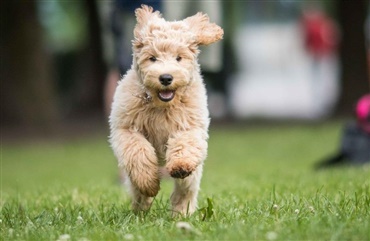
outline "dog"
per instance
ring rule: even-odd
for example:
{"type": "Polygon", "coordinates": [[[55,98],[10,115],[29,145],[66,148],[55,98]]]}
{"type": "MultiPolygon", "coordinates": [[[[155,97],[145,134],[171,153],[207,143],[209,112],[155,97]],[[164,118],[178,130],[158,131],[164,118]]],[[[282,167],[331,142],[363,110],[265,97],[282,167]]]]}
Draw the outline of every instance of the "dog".
{"type": "Polygon", "coordinates": [[[197,59],[200,45],[207,45],[222,39],[223,35],[223,29],[214,23],[210,23],[208,16],[200,12],[181,21],[166,21],[158,11],[153,11],[152,7],[143,5],[135,11],[137,23],[134,29],[133,52],[133,63],[131,68],[119,82],[114,95],[111,112],[109,119],[110,129],[110,142],[111,146],[125,177],[125,181],[132,199],[132,210],[137,211],[144,211],[150,209],[153,199],[157,194],[160,188],[160,176],[159,167],[164,166],[175,183],[174,190],[170,198],[173,214],[189,215],[196,211],[198,195],[202,173],[203,163],[207,156],[208,140],[208,129],[210,121],[207,105],[207,96],[197,59]]]}

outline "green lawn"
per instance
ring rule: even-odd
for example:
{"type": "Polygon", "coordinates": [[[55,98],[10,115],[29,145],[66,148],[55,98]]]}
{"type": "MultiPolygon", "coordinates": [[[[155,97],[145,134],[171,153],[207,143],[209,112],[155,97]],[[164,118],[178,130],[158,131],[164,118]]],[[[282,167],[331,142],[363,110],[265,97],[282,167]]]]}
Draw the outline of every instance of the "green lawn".
{"type": "Polygon", "coordinates": [[[105,135],[70,141],[50,142],[46,141],[33,144],[13,144],[1,143],[1,212],[0,216],[1,240],[187,240],[369,240],[370,218],[369,166],[338,168],[315,172],[312,167],[317,160],[335,151],[340,139],[342,122],[336,122],[308,125],[298,124],[260,125],[233,127],[213,127],[210,132],[209,155],[205,165],[202,187],[199,199],[199,211],[189,218],[171,218],[168,201],[172,185],[171,180],[165,180],[150,212],[135,215],[130,210],[129,198],[119,185],[116,164],[105,135]],[[181,229],[177,227],[180,221],[188,223],[190,228],[181,229]]]}

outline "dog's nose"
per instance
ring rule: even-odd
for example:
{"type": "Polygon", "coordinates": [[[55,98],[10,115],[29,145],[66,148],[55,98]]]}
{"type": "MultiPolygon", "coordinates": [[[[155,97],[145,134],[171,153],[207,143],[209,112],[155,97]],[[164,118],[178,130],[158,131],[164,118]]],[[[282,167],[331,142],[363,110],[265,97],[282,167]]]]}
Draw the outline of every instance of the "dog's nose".
{"type": "Polygon", "coordinates": [[[173,79],[173,76],[169,74],[163,74],[159,76],[159,80],[162,85],[167,86],[171,84],[173,79]]]}

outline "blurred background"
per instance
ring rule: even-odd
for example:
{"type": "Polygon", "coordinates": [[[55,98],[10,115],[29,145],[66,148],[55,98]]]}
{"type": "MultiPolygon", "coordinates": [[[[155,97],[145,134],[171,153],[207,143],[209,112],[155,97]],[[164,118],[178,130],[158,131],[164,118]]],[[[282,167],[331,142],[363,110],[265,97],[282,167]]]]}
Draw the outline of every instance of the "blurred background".
{"type": "Polygon", "coordinates": [[[135,22],[134,9],[142,3],[148,4],[161,11],[167,20],[180,20],[199,11],[207,13],[211,20],[224,28],[224,40],[201,50],[200,60],[209,95],[209,107],[214,120],[230,121],[239,120],[246,121],[255,119],[321,121],[337,117],[352,117],[357,100],[369,92],[370,26],[369,1],[360,0],[356,1],[312,1],[308,0],[296,1],[277,0],[273,1],[180,1],[94,1],[90,0],[76,1],[16,1],[6,0],[1,2],[1,35],[0,39],[1,73],[1,126],[2,136],[44,135],[65,133],[65,126],[73,134],[107,126],[107,118],[114,88],[118,80],[131,65],[131,45],[132,33],[135,22]]]}

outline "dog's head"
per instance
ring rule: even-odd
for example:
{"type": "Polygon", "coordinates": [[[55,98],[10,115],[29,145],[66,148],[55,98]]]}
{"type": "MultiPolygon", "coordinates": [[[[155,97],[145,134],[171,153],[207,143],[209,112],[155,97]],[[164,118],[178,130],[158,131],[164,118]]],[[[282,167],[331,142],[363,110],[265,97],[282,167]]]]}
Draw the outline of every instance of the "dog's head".
{"type": "Polygon", "coordinates": [[[199,51],[197,46],[211,44],[221,39],[223,35],[223,30],[214,23],[210,23],[207,15],[200,13],[180,21],[168,22],[162,18],[158,11],[154,12],[152,8],[144,5],[140,8],[136,9],[137,24],[134,30],[133,50],[134,54],[134,67],[138,73],[139,79],[154,101],[161,104],[169,103],[174,99],[181,97],[181,94],[194,79],[194,73],[199,72],[199,66],[197,62],[197,58],[199,51]]]}

